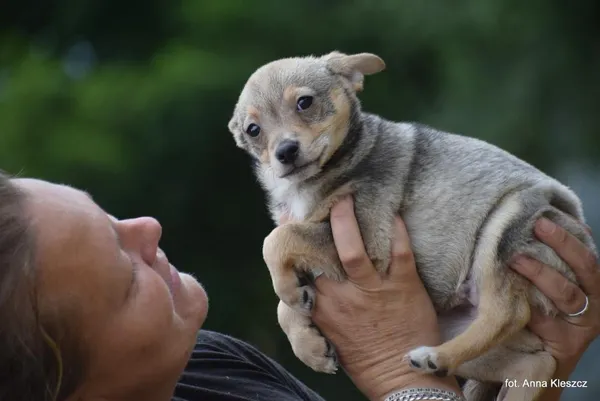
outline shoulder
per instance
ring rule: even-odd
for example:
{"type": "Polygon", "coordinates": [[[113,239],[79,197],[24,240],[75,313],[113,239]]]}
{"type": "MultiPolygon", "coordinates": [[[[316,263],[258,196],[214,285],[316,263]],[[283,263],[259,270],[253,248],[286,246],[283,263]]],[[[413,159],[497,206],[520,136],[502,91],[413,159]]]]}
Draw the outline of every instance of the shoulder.
{"type": "Polygon", "coordinates": [[[294,377],[276,362],[248,343],[227,335],[202,329],[198,334],[197,341],[187,366],[177,385],[173,401],[189,401],[204,400],[227,401],[240,401],[260,399],[275,399],[283,401],[323,401],[319,396],[294,377]]]}

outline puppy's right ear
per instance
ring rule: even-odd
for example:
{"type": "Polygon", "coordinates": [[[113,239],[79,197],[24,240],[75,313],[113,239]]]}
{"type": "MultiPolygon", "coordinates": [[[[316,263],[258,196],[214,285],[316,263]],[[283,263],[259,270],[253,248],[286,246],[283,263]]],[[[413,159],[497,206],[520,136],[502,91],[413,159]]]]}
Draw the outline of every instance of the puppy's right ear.
{"type": "Polygon", "coordinates": [[[237,121],[235,114],[229,121],[228,124],[228,129],[232,134],[236,132],[238,129],[239,125],[237,121]]]}
{"type": "Polygon", "coordinates": [[[363,87],[364,76],[374,74],[383,71],[386,66],[384,61],[377,55],[370,53],[363,53],[348,55],[334,51],[323,57],[329,67],[334,72],[344,76],[351,82],[356,91],[361,91],[363,87]]]}
{"type": "Polygon", "coordinates": [[[243,148],[243,144],[240,137],[241,133],[240,132],[240,128],[238,120],[235,115],[229,120],[228,125],[228,129],[233,136],[236,144],[239,148],[243,148]]]}

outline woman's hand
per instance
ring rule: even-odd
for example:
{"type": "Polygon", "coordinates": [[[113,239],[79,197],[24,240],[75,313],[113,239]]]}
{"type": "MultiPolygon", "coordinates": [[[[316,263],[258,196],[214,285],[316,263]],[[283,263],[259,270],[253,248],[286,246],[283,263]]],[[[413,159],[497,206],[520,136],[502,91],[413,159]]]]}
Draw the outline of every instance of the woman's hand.
{"type": "MultiPolygon", "coordinates": [[[[567,380],[577,363],[591,342],[600,335],[600,267],[594,254],[578,240],[561,227],[542,217],[537,223],[535,230],[537,236],[550,247],[568,264],[576,275],[581,288],[571,283],[558,272],[536,260],[520,257],[511,267],[526,277],[548,297],[564,315],[550,318],[533,309],[529,329],[542,338],[548,351],[556,358],[558,364],[555,379],[567,380]],[[570,317],[566,315],[582,311],[586,304],[587,294],[587,310],[578,317],[570,317]]],[[[559,400],[561,388],[554,387],[546,391],[544,400],[559,400]]]]}
{"type": "Polygon", "coordinates": [[[331,211],[331,222],[334,240],[348,280],[343,282],[337,282],[322,276],[316,279],[317,295],[316,306],[312,316],[313,320],[327,338],[334,344],[340,363],[359,389],[371,400],[382,400],[389,393],[409,386],[443,388],[460,392],[454,378],[441,379],[430,375],[422,375],[412,371],[403,357],[409,350],[422,345],[437,346],[441,340],[435,312],[430,299],[417,273],[409,238],[404,225],[400,219],[396,220],[391,266],[385,277],[377,272],[367,256],[354,213],[352,200],[348,199],[338,203],[331,211]]]}

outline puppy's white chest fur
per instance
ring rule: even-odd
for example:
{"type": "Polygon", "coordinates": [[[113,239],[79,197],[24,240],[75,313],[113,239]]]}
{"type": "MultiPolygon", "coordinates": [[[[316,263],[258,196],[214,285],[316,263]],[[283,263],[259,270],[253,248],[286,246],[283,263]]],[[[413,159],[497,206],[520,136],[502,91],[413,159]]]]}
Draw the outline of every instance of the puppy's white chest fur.
{"type": "Polygon", "coordinates": [[[293,219],[302,219],[306,218],[311,208],[312,204],[312,200],[306,193],[298,192],[293,193],[289,192],[286,193],[285,202],[287,207],[287,211],[293,219]]]}
{"type": "Polygon", "coordinates": [[[266,186],[275,204],[279,205],[284,213],[288,214],[292,219],[301,220],[306,218],[314,206],[315,201],[311,191],[299,189],[296,184],[287,180],[274,177],[265,181],[266,186]]]}

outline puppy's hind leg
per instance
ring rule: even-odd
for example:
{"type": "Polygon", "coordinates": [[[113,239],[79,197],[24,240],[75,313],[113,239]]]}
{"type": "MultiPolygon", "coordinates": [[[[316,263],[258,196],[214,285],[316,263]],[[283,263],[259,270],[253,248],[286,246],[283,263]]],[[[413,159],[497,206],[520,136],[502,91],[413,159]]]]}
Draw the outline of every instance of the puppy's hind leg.
{"type": "Polygon", "coordinates": [[[481,382],[473,379],[466,380],[466,382],[462,390],[464,396],[467,401],[495,401],[501,386],[494,383],[481,382]]]}
{"type": "Polygon", "coordinates": [[[310,318],[295,311],[282,301],[280,300],[277,311],[278,321],[282,329],[286,335],[294,353],[298,359],[315,371],[334,374],[337,370],[337,359],[335,351],[330,342],[323,336],[319,330],[312,322],[310,318]]]}
{"type": "MultiPolygon", "coordinates": [[[[530,309],[525,292],[514,284],[518,277],[499,277],[492,272],[488,272],[485,276],[481,278],[482,285],[477,317],[465,331],[454,338],[436,347],[420,347],[413,350],[406,355],[413,368],[441,376],[454,373],[459,365],[476,357],[487,351],[493,346],[503,341],[524,327],[528,323],[530,316],[530,309]]],[[[491,270],[499,266],[485,268],[491,270]]]]}
{"type": "MultiPolygon", "coordinates": [[[[495,401],[537,401],[545,388],[550,386],[550,381],[554,374],[556,365],[556,361],[549,352],[543,350],[543,345],[538,338],[539,347],[536,352],[533,347],[528,347],[521,343],[515,344],[524,338],[518,335],[511,339],[509,343],[495,347],[485,354],[460,366],[457,371],[457,375],[473,378],[490,384],[494,383],[503,384],[495,401]]],[[[465,390],[465,396],[468,401],[473,401],[478,398],[467,397],[469,391],[465,390]]],[[[533,339],[529,342],[534,341],[531,333],[522,332],[533,339]]]]}
{"type": "Polygon", "coordinates": [[[436,374],[442,376],[455,372],[458,366],[479,356],[497,344],[503,341],[524,327],[530,319],[530,307],[528,301],[525,279],[510,271],[498,257],[497,250],[500,239],[507,226],[519,213],[522,207],[516,194],[507,198],[489,217],[488,222],[483,229],[474,256],[471,272],[479,291],[478,312],[477,316],[464,332],[452,339],[436,347],[420,347],[408,353],[407,358],[414,369],[436,374]]]}
{"type": "Polygon", "coordinates": [[[546,351],[541,351],[535,354],[528,354],[524,353],[520,354],[521,358],[515,360],[513,365],[506,371],[514,377],[516,375],[525,378],[521,381],[506,376],[505,380],[517,380],[517,386],[511,387],[503,385],[496,401],[536,401],[541,400],[541,397],[547,387],[551,386],[551,381],[556,369],[556,362],[552,355],[546,351]]]}

